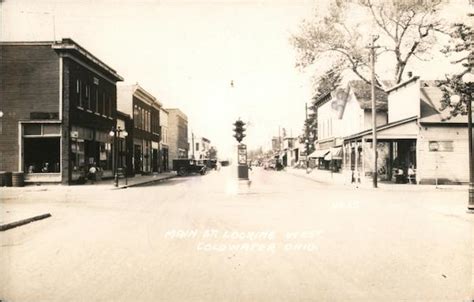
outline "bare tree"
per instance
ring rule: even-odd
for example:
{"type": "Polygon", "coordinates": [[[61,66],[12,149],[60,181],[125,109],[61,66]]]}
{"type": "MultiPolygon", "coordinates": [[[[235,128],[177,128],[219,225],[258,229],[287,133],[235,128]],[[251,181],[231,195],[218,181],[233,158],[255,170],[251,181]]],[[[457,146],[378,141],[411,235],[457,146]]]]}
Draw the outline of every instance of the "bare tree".
{"type": "MultiPolygon", "coordinates": [[[[444,32],[444,23],[438,18],[437,11],[441,6],[440,0],[333,0],[329,8],[328,13],[322,16],[317,16],[311,21],[304,20],[301,24],[299,33],[292,36],[291,41],[297,51],[297,66],[303,68],[311,65],[330,53],[343,60],[345,64],[338,67],[349,68],[361,79],[369,84],[370,80],[368,76],[368,53],[367,46],[373,32],[380,36],[377,55],[386,54],[391,54],[394,59],[393,72],[393,79],[395,83],[400,83],[407,64],[415,57],[419,57],[430,49],[436,41],[436,32],[444,32]],[[365,18],[356,22],[355,18],[361,12],[365,18]]],[[[378,76],[376,82],[377,88],[383,88],[383,84],[378,76]]]]}

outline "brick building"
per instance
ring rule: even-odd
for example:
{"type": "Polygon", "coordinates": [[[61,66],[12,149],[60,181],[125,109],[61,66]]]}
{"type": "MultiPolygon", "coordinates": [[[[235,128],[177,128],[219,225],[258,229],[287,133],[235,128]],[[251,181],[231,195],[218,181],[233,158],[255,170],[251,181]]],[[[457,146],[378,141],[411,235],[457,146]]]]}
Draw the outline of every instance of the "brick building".
{"type": "Polygon", "coordinates": [[[112,140],[108,134],[116,122],[116,82],[124,80],[115,71],[71,39],[64,39],[60,41],[40,42],[0,42],[0,109],[5,114],[0,120],[2,125],[0,139],[0,170],[26,172],[25,182],[61,182],[67,184],[80,179],[92,164],[99,166],[105,176],[112,176],[112,140]]]}
{"type": "Polygon", "coordinates": [[[169,163],[169,146],[168,123],[168,114],[169,114],[167,110],[161,107],[160,111],[160,115],[161,137],[160,146],[161,154],[160,167],[160,171],[164,172],[169,171],[170,168],[169,163]]]}
{"type": "Polygon", "coordinates": [[[133,139],[133,149],[130,154],[132,157],[133,172],[139,174],[146,174],[154,172],[158,172],[159,160],[160,124],[160,109],[162,105],[157,99],[138,84],[132,85],[118,85],[118,109],[123,112],[132,116],[133,122],[133,130],[131,134],[133,139]]]}
{"type": "Polygon", "coordinates": [[[166,109],[168,112],[168,126],[169,158],[169,167],[172,167],[172,160],[180,158],[188,158],[189,154],[188,131],[188,120],[186,115],[178,109],[173,108],[171,109],[166,109]]]}

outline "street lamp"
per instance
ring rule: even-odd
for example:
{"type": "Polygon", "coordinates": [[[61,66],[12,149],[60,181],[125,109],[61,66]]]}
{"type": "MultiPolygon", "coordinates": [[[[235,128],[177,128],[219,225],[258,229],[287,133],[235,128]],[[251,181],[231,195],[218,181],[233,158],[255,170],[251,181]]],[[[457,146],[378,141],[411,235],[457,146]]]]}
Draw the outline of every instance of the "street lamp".
{"type": "MultiPolygon", "coordinates": [[[[462,95],[466,98],[468,119],[468,125],[469,163],[469,177],[468,200],[468,211],[474,214],[474,149],[473,143],[472,120],[472,99],[474,88],[474,75],[471,71],[463,75],[462,80],[466,84],[466,88],[460,91],[462,95]]],[[[451,105],[455,106],[458,105],[461,100],[461,95],[452,95],[450,98],[451,105]]]]}
{"type": "Polygon", "coordinates": [[[305,139],[306,155],[306,173],[309,173],[309,139],[307,138],[305,139]]]}
{"type": "Polygon", "coordinates": [[[119,125],[117,128],[113,127],[109,133],[109,136],[113,137],[114,141],[113,140],[114,156],[114,183],[115,187],[118,187],[119,183],[118,166],[118,157],[119,153],[118,146],[118,139],[120,136],[120,132],[124,138],[128,136],[128,133],[124,130],[126,129],[121,129],[119,125]]]}

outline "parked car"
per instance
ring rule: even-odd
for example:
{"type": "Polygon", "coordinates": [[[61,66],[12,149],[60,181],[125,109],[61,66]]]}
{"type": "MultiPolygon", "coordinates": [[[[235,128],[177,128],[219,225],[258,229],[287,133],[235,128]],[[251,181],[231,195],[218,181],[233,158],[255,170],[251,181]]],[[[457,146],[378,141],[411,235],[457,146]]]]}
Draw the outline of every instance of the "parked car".
{"type": "Polygon", "coordinates": [[[222,167],[223,166],[229,166],[230,164],[231,163],[227,160],[222,160],[224,161],[220,161],[222,167]]]}
{"type": "Polygon", "coordinates": [[[217,160],[215,159],[207,159],[209,160],[204,160],[208,169],[213,169],[217,170],[217,160]]]}
{"type": "Polygon", "coordinates": [[[174,159],[173,162],[173,170],[176,171],[179,176],[184,176],[193,173],[199,173],[202,175],[206,174],[207,170],[207,166],[206,165],[203,161],[199,161],[191,159],[174,159]]]}

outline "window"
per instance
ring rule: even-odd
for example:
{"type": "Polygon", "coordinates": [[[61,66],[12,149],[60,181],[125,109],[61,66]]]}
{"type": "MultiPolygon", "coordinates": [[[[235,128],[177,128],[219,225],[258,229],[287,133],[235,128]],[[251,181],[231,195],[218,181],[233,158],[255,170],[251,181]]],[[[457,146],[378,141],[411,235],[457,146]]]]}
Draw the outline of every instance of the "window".
{"type": "Polygon", "coordinates": [[[102,114],[105,115],[107,114],[106,105],[106,94],[107,93],[103,92],[102,101],[102,114]]]}
{"type": "Polygon", "coordinates": [[[54,123],[23,123],[23,136],[22,140],[23,148],[23,168],[28,173],[60,173],[60,142],[61,128],[60,124],[54,123]]]}
{"type": "Polygon", "coordinates": [[[195,147],[196,151],[199,151],[199,143],[196,143],[196,149],[195,147]]]}
{"type": "Polygon", "coordinates": [[[24,127],[24,135],[42,135],[42,125],[40,124],[26,124],[24,127]]]}
{"type": "Polygon", "coordinates": [[[98,87],[96,88],[95,89],[95,110],[93,111],[98,112],[100,112],[99,101],[99,93],[98,89],[99,91],[98,87]]]}
{"type": "Polygon", "coordinates": [[[90,89],[89,85],[86,84],[85,87],[85,97],[87,108],[87,109],[91,109],[90,93],[90,89]]]}
{"type": "Polygon", "coordinates": [[[107,97],[106,101],[105,102],[105,110],[104,115],[109,116],[110,101],[110,97],[107,97]]]}
{"type": "Polygon", "coordinates": [[[104,93],[102,93],[101,95],[100,93],[100,98],[98,98],[98,107],[97,112],[100,114],[104,114],[103,106],[104,102],[104,93]]]}
{"type": "Polygon", "coordinates": [[[24,166],[27,173],[60,173],[60,137],[34,137],[32,138],[23,138],[24,152],[24,166]]]}
{"type": "Polygon", "coordinates": [[[90,105],[89,109],[94,112],[98,111],[97,110],[97,89],[94,85],[92,88],[92,92],[90,100],[90,105]]]}
{"type": "Polygon", "coordinates": [[[78,78],[76,81],[76,89],[77,99],[78,101],[77,106],[82,107],[83,107],[82,92],[82,84],[80,80],[78,78]]]}
{"type": "Polygon", "coordinates": [[[135,128],[139,128],[139,118],[140,118],[139,114],[139,110],[137,105],[134,106],[133,115],[135,116],[133,116],[135,128]]]}
{"type": "Polygon", "coordinates": [[[43,127],[43,135],[55,135],[60,134],[60,129],[61,129],[59,124],[44,124],[43,127]]]}
{"type": "Polygon", "coordinates": [[[147,111],[147,131],[151,132],[151,112],[149,111],[147,111]]]}
{"type": "Polygon", "coordinates": [[[108,106],[108,114],[106,114],[110,117],[112,117],[112,100],[109,96],[108,98],[108,102],[107,100],[108,106]]]}

